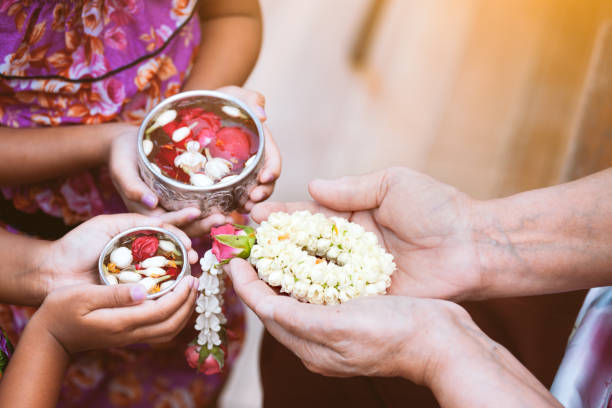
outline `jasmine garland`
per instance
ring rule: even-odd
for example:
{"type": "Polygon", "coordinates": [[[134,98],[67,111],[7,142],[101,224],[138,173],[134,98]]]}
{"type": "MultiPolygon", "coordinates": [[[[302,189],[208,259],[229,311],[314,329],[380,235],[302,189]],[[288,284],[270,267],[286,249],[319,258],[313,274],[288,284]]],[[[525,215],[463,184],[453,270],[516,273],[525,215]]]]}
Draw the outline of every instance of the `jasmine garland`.
{"type": "Polygon", "coordinates": [[[302,301],[318,304],[335,304],[361,296],[385,294],[391,283],[391,275],[396,268],[392,256],[381,247],[375,234],[364,230],[362,226],[339,217],[328,218],[321,214],[312,214],[306,210],[290,214],[279,212],[271,214],[256,231],[257,242],[252,248],[249,260],[256,268],[261,279],[302,301]]]}

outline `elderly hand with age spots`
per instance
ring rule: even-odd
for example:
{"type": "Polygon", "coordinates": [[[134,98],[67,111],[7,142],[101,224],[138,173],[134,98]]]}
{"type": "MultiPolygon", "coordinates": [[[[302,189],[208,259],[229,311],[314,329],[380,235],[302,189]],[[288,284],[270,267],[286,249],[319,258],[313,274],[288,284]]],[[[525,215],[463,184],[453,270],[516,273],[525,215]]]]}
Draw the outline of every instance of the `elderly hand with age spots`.
{"type": "Polygon", "coordinates": [[[527,406],[554,407],[560,406],[553,396],[504,348],[487,337],[460,306],[447,301],[396,296],[375,296],[360,298],[335,306],[325,306],[302,303],[291,297],[280,295],[258,278],[253,268],[244,260],[234,258],[226,269],[231,277],[235,291],[262,321],[266,328],[275,338],[298,356],[309,370],[328,376],[401,376],[431,389],[442,407],[500,406],[505,407],[527,406]]]}

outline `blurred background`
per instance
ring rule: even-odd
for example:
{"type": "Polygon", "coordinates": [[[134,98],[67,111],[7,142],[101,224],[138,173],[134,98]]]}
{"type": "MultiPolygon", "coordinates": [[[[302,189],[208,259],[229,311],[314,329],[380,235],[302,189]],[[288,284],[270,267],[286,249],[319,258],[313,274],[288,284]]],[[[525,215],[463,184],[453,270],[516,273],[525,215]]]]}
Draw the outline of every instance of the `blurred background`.
{"type": "MultiPolygon", "coordinates": [[[[576,178],[612,165],[612,2],[605,0],[261,0],[265,26],[264,44],[257,68],[247,85],[267,96],[268,124],[283,154],[283,170],[273,200],[308,200],[307,184],[311,179],[363,173],[396,165],[409,166],[455,186],[478,198],[492,198],[576,178]]],[[[259,407],[261,398],[257,364],[261,325],[251,316],[245,349],[222,400],[225,407],[259,407]]]]}

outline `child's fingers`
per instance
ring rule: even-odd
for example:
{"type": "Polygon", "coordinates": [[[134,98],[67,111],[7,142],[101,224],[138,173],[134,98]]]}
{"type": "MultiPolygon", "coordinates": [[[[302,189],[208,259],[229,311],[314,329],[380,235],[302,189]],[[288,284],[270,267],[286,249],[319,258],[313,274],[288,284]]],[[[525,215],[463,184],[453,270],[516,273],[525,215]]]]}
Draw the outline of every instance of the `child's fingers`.
{"type": "Polygon", "coordinates": [[[220,213],[216,213],[204,218],[200,220],[195,221],[190,224],[183,227],[183,231],[189,236],[195,237],[200,236],[204,234],[208,234],[212,227],[222,225],[226,223],[226,216],[220,213]]]}
{"type": "MultiPolygon", "coordinates": [[[[119,329],[130,331],[138,327],[154,324],[156,324],[169,318],[179,309],[189,296],[191,288],[197,281],[194,277],[186,276],[177,285],[174,290],[155,300],[147,300],[142,303],[132,307],[117,309],[109,308],[96,310],[90,313],[89,317],[98,321],[100,325],[108,324],[109,321],[114,321],[119,329]]],[[[116,285],[115,287],[128,286],[126,285],[116,285]]]]}
{"type": "Polygon", "coordinates": [[[201,209],[193,207],[188,207],[180,210],[170,212],[166,212],[160,215],[160,217],[165,223],[177,226],[183,226],[194,221],[201,215],[201,209]]]}
{"type": "Polygon", "coordinates": [[[263,122],[268,118],[265,111],[265,99],[264,95],[256,91],[249,90],[244,88],[233,86],[228,86],[217,89],[219,91],[234,96],[246,103],[249,107],[257,116],[260,121],[263,122]]]}
{"type": "Polygon", "coordinates": [[[88,285],[82,287],[81,291],[87,301],[88,310],[93,312],[99,309],[108,308],[121,308],[134,305],[143,301],[146,296],[146,289],[141,285],[133,284],[127,285],[115,285],[111,286],[101,285],[88,285]]]}
{"type": "Polygon", "coordinates": [[[280,152],[267,126],[264,126],[265,142],[265,158],[263,167],[259,173],[258,178],[259,183],[266,184],[273,182],[280,176],[282,168],[282,161],[280,152]]]}
{"type": "Polygon", "coordinates": [[[251,202],[255,203],[263,201],[271,196],[274,190],[274,184],[267,184],[265,185],[260,185],[256,187],[249,193],[249,198],[251,202]]]}
{"type": "Polygon", "coordinates": [[[192,248],[192,243],[190,238],[180,229],[170,224],[164,224],[163,227],[164,228],[170,231],[176,235],[186,248],[188,250],[192,248]]]}
{"type": "Polygon", "coordinates": [[[190,319],[194,308],[197,295],[197,285],[191,289],[191,290],[187,299],[177,311],[169,318],[157,324],[136,328],[132,333],[136,341],[159,342],[165,342],[169,341],[176,336],[177,333],[181,331],[190,319]]]}

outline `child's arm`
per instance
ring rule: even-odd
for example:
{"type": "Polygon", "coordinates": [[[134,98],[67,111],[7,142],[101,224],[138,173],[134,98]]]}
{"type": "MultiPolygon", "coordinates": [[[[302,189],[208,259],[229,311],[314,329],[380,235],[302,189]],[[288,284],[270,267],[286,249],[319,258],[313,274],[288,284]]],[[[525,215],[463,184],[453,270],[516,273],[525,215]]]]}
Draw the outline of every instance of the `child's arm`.
{"type": "Polygon", "coordinates": [[[42,181],[73,173],[77,171],[98,166],[108,161],[111,143],[116,137],[126,132],[135,133],[134,126],[120,123],[108,123],[97,125],[81,125],[17,129],[0,126],[0,185],[7,186],[42,181]]]}
{"type": "Polygon", "coordinates": [[[197,58],[192,71],[184,87],[185,90],[202,89],[212,89],[229,85],[242,85],[248,77],[256,63],[262,41],[262,22],[258,0],[203,0],[199,6],[199,12],[202,25],[202,39],[197,58]]]}
{"type": "Polygon", "coordinates": [[[44,329],[35,318],[26,327],[4,376],[0,382],[0,406],[13,407],[55,407],[60,392],[62,380],[69,361],[69,357],[67,352],[54,336],[44,329]]]}
{"type": "Polygon", "coordinates": [[[0,407],[25,407],[32,408],[56,406],[64,373],[67,367],[69,354],[87,350],[145,342],[165,342],[173,338],[188,322],[193,310],[197,293],[197,279],[187,276],[181,280],[173,291],[156,300],[143,300],[146,295],[145,288],[137,284],[108,286],[96,285],[84,285],[67,287],[50,294],[28,324],[14,354],[0,383],[0,407]]]}

